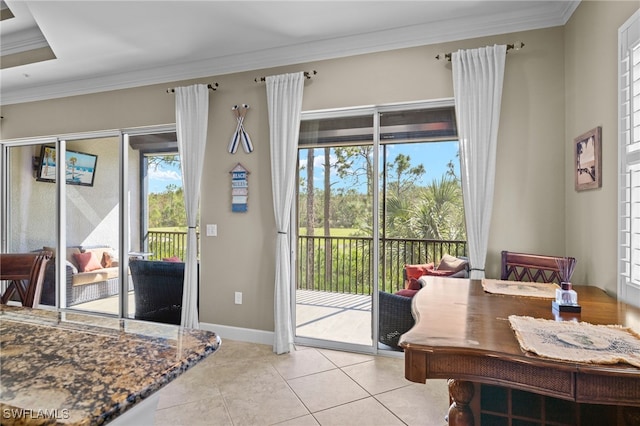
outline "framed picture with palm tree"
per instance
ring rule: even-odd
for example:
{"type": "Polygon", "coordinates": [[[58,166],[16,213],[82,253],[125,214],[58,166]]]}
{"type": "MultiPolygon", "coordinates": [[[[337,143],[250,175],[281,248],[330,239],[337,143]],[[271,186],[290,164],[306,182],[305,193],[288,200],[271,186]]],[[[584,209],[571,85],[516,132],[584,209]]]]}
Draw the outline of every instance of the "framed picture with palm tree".
{"type": "Polygon", "coordinates": [[[601,139],[602,127],[597,127],[574,139],[575,165],[575,190],[580,191],[588,189],[600,188],[602,184],[601,159],[601,139]]]}
{"type": "MultiPolygon", "coordinates": [[[[66,183],[72,185],[93,186],[98,155],[68,150],[66,150],[65,160],[64,165],[65,169],[66,183]]],[[[36,180],[46,182],[55,182],[56,178],[58,162],[56,147],[43,145],[41,149],[40,160],[36,180]]]]}

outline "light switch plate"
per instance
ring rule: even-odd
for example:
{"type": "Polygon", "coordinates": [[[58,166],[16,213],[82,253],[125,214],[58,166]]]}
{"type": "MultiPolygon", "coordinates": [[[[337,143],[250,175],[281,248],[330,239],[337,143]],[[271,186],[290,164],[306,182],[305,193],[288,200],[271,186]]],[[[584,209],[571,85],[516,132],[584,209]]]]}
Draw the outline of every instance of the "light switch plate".
{"type": "Polygon", "coordinates": [[[206,235],[209,236],[217,236],[217,225],[215,224],[207,224],[206,227],[206,235]]]}

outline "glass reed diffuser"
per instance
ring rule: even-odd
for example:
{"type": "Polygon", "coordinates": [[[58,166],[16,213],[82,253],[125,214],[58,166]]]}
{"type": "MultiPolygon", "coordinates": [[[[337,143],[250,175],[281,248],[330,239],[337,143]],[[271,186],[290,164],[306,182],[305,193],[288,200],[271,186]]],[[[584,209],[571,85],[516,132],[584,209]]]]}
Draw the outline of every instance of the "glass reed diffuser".
{"type": "Polygon", "coordinates": [[[581,308],[578,302],[578,297],[576,292],[572,289],[571,278],[573,274],[576,262],[575,258],[565,257],[556,260],[559,272],[560,280],[561,280],[560,285],[561,288],[556,290],[556,296],[555,300],[552,304],[554,309],[567,312],[580,312],[581,308]]]}

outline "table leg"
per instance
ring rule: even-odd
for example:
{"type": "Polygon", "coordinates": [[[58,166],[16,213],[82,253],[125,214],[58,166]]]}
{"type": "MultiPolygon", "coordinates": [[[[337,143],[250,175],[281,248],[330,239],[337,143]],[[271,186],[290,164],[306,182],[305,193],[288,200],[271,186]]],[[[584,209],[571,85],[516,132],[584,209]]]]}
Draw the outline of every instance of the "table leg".
{"type": "Polygon", "coordinates": [[[473,413],[469,405],[474,396],[474,384],[468,381],[449,379],[448,382],[449,395],[453,401],[449,409],[448,416],[448,422],[449,426],[474,426],[474,418],[473,413]]]}

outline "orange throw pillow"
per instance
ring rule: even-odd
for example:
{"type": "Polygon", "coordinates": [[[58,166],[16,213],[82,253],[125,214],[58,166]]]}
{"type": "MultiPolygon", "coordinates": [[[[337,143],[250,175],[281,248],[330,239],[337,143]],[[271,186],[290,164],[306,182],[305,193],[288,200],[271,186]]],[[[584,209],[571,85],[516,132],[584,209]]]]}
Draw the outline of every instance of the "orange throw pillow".
{"type": "Polygon", "coordinates": [[[434,270],[434,263],[429,263],[427,264],[418,264],[414,265],[408,264],[404,266],[406,273],[406,279],[409,280],[413,278],[417,279],[424,275],[426,275],[428,270],[434,270]]]}
{"type": "Polygon", "coordinates": [[[102,266],[98,260],[94,252],[89,251],[89,252],[78,253],[74,253],[73,255],[78,265],[79,272],[88,272],[99,269],[102,269],[102,266]]]}
{"type": "Polygon", "coordinates": [[[163,261],[168,262],[182,262],[181,258],[177,256],[171,256],[173,257],[163,258],[163,261]]]}

